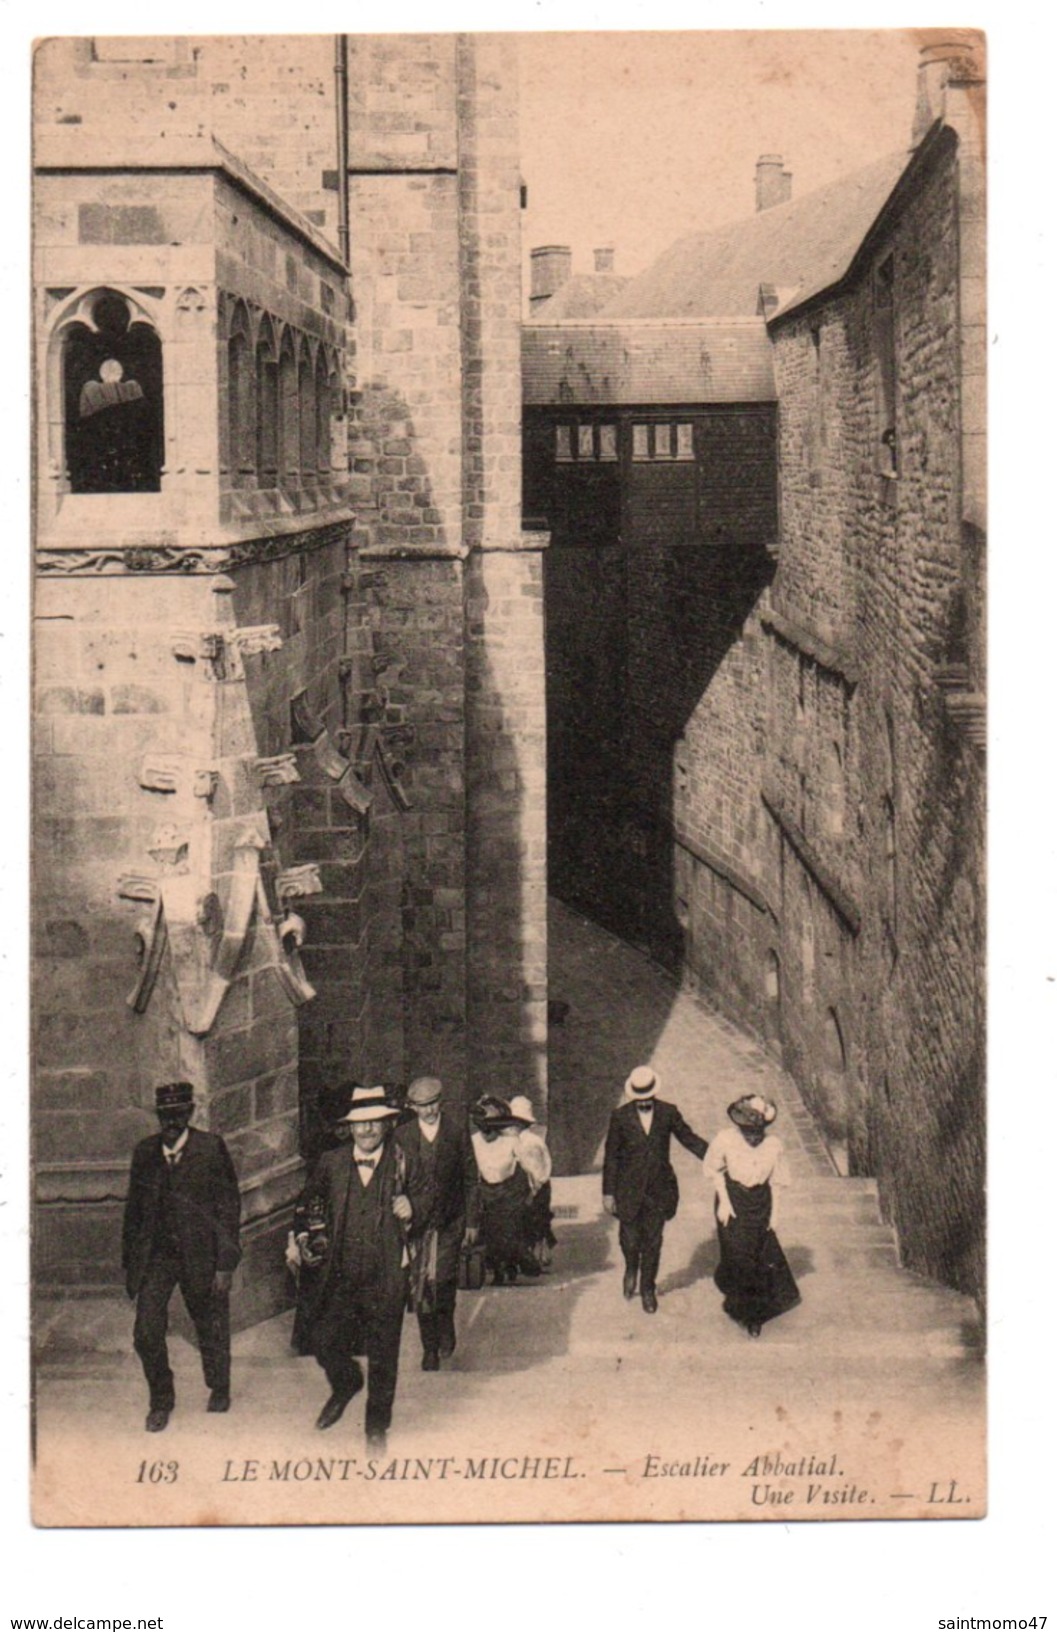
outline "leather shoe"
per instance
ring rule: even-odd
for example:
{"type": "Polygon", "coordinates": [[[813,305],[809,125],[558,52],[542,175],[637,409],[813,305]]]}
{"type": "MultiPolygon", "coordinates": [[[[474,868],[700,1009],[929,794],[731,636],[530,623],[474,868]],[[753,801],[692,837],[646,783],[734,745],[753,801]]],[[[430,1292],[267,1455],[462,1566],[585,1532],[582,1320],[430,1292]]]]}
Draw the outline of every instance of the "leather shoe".
{"type": "Polygon", "coordinates": [[[326,1429],[334,1425],[341,1417],[352,1398],[364,1388],[365,1380],[362,1368],[357,1362],[353,1362],[354,1369],[351,1389],[345,1393],[333,1392],[325,1404],[315,1424],[318,1429],[326,1429]]]}
{"type": "Polygon", "coordinates": [[[623,1279],[623,1294],[625,1299],[630,1300],[634,1298],[637,1288],[638,1275],[636,1271],[626,1270],[623,1279]]]}
{"type": "Polygon", "coordinates": [[[147,1415],[145,1423],[146,1431],[154,1433],[164,1431],[167,1426],[171,1412],[170,1408],[152,1408],[147,1415]]]}
{"type": "Polygon", "coordinates": [[[424,1352],[421,1364],[421,1369],[425,1372],[434,1372],[439,1370],[439,1357],[438,1352],[433,1350],[424,1352]]]}
{"type": "Polygon", "coordinates": [[[456,1337],[454,1323],[450,1316],[441,1316],[442,1323],[438,1346],[438,1354],[441,1359],[448,1359],[454,1354],[456,1346],[456,1337]]]}
{"type": "Polygon", "coordinates": [[[328,1398],[317,1419],[316,1424],[317,1429],[324,1430],[328,1429],[340,1420],[352,1396],[334,1393],[328,1398]]]}
{"type": "Polygon", "coordinates": [[[206,1409],[210,1413],[227,1413],[230,1408],[230,1393],[227,1389],[214,1388],[210,1393],[206,1409]]]}
{"type": "Polygon", "coordinates": [[[642,1293],[642,1306],[645,1313],[652,1314],[656,1313],[658,1308],[657,1298],[655,1292],[651,1290],[644,1290],[642,1293]]]}

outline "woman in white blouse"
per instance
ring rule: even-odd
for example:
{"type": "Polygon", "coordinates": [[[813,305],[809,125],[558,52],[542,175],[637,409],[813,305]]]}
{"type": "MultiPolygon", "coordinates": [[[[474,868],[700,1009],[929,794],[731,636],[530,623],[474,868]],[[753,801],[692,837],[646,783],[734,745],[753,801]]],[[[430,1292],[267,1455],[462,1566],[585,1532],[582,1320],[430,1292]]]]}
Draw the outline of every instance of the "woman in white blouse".
{"type": "Polygon", "coordinates": [[[514,1115],[509,1104],[496,1096],[484,1095],[474,1106],[470,1116],[473,1124],[472,1143],[478,1170],[481,1207],[480,1239],[485,1251],[485,1263],[496,1285],[514,1284],[521,1273],[534,1278],[541,1271],[531,1252],[528,1236],[528,1211],[532,1190],[524,1154],[520,1148],[520,1137],[531,1124],[525,1119],[514,1115]]]}
{"type": "Polygon", "coordinates": [[[786,1182],[781,1141],[766,1132],[777,1116],[776,1106],[759,1095],[745,1095],[727,1108],[734,1126],[719,1132],[711,1143],[703,1163],[704,1180],[714,1191],[721,1260],[714,1276],[717,1288],[724,1294],[724,1311],[752,1337],[758,1337],[765,1322],[795,1306],[801,1300],[798,1288],[775,1233],[776,1213],[776,1190],[786,1182]]]}
{"type": "Polygon", "coordinates": [[[546,1141],[546,1128],[536,1121],[534,1109],[527,1096],[515,1096],[510,1099],[510,1113],[525,1120],[528,1125],[519,1135],[517,1142],[520,1162],[528,1177],[531,1195],[526,1212],[526,1231],[532,1257],[541,1269],[549,1268],[556,1243],[552,1228],[553,1222],[551,1181],[552,1161],[546,1141]]]}

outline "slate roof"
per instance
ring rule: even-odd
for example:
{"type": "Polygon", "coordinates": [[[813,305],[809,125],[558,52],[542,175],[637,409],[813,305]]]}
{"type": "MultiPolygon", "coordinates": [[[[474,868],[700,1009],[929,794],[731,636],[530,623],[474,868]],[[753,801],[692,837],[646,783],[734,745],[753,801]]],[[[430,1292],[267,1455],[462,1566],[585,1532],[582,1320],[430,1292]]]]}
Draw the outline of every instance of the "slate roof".
{"type": "Polygon", "coordinates": [[[630,318],[711,318],[756,314],[760,283],[771,283],[796,304],[841,279],[913,155],[904,149],[811,193],[726,226],[681,238],[603,308],[606,320],[630,318]]]}
{"type": "Polygon", "coordinates": [[[572,275],[552,296],[531,302],[530,321],[552,321],[593,317],[631,281],[630,277],[607,273],[572,275]]]}
{"type": "Polygon", "coordinates": [[[755,317],[707,322],[614,322],[607,320],[560,323],[527,323],[522,329],[522,369],[523,401],[528,406],[572,404],[619,405],[768,402],[776,400],[771,349],[764,321],[755,317]]]}

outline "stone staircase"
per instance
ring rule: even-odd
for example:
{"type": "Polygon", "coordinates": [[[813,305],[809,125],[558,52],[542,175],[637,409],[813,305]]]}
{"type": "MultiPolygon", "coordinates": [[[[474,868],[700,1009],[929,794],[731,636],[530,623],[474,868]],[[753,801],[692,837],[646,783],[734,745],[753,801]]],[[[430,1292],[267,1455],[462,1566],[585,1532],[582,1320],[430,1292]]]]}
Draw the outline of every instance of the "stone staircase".
{"type": "Polygon", "coordinates": [[[570,1004],[560,1037],[552,1037],[552,1099],[567,1108],[574,1083],[591,1130],[574,1134],[573,1144],[594,1150],[593,1174],[555,1180],[554,1193],[568,1241],[557,1255],[556,1274],[569,1259],[604,1253],[609,1267],[598,1287],[578,1297],[577,1329],[591,1328],[589,1353],[633,1336],[636,1356],[684,1344],[726,1353],[734,1344],[741,1364],[765,1365],[768,1352],[874,1367],[895,1360],[962,1367],[980,1359],[984,1335],[974,1301],[901,1268],[895,1232],[881,1218],[875,1180],[840,1176],[793,1081],[761,1047],[692,993],[680,989],[643,955],[560,905],[552,902],[552,984],[570,1004]],[[623,1073],[640,1057],[650,1060],[662,1078],[662,1096],[677,1102],[694,1129],[709,1138],[727,1122],[726,1105],[741,1092],[760,1092],[775,1101],[789,1181],[782,1199],[778,1233],[802,1292],[802,1305],[766,1327],[759,1342],[750,1342],[724,1315],[711,1279],[717,1256],[712,1208],[695,1161],[673,1145],[682,1198],[677,1218],[667,1227],[660,1279],[661,1308],[652,1321],[620,1298],[616,1227],[601,1211],[599,1135],[623,1073]]]}
{"type": "Polygon", "coordinates": [[[722,1314],[721,1299],[711,1280],[717,1257],[714,1226],[705,1196],[693,1194],[693,1175],[678,1161],[684,1198],[677,1217],[666,1229],[658,1316],[645,1317],[637,1300],[625,1303],[620,1288],[621,1263],[615,1225],[602,1211],[598,1175],[555,1180],[554,1186],[558,1243],[553,1272],[534,1285],[485,1292],[474,1325],[474,1341],[487,1348],[490,1367],[520,1367],[555,1353],[554,1331],[569,1331],[562,1362],[573,1366],[618,1358],[622,1367],[664,1368],[678,1358],[705,1369],[734,1351],[740,1366],[819,1362],[827,1367],[879,1364],[964,1365],[980,1357],[981,1335],[973,1300],[902,1270],[892,1229],[880,1221],[874,1181],[816,1174],[798,1179],[784,1207],[778,1230],[804,1299],[799,1307],[766,1326],[760,1341],[752,1342],[722,1314]],[[536,1318],[529,1329],[520,1318],[510,1322],[511,1300],[531,1293],[536,1318]],[[560,1305],[575,1300],[575,1317],[568,1323],[559,1316],[560,1305]]]}

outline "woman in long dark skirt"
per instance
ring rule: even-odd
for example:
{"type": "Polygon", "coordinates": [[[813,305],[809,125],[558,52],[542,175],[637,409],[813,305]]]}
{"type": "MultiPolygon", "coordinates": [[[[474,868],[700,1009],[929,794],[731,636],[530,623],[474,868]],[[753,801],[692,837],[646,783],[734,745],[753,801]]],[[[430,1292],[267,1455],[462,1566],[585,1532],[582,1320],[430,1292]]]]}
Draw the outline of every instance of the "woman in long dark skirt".
{"type": "Polygon", "coordinates": [[[776,1235],[775,1187],[785,1183],[781,1141],[766,1134],[776,1117],[776,1107],[760,1095],[742,1096],[727,1108],[734,1127],[720,1131],[710,1145],[703,1166],[706,1183],[714,1187],[720,1252],[720,1261],[714,1277],[717,1288],[724,1294],[724,1311],[752,1337],[759,1337],[763,1324],[799,1304],[800,1293],[776,1235]]]}
{"type": "Polygon", "coordinates": [[[531,1186],[518,1151],[518,1135],[531,1124],[512,1114],[508,1102],[487,1094],[478,1101],[470,1114],[474,1127],[472,1142],[479,1173],[480,1219],[480,1240],[485,1250],[485,1263],[496,1285],[514,1284],[519,1273],[538,1277],[540,1267],[532,1256],[527,1231],[531,1186]]]}

